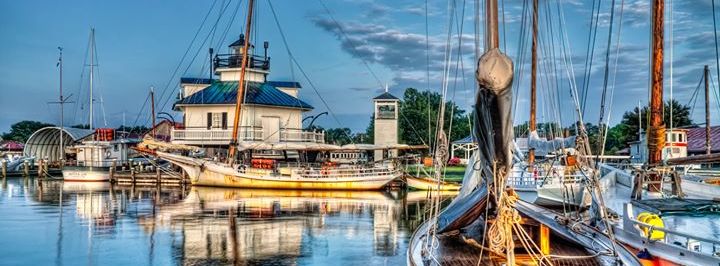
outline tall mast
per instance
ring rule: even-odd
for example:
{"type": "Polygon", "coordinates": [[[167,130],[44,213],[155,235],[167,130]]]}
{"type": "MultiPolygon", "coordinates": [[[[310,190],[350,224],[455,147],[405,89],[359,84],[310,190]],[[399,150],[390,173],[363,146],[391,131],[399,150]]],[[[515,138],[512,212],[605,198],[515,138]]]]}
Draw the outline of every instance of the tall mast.
{"type": "MultiPolygon", "coordinates": [[[[650,119],[650,124],[648,127],[648,164],[655,165],[662,161],[662,151],[665,145],[665,128],[663,120],[663,65],[664,19],[664,0],[653,0],[652,9],[651,63],[651,72],[650,119]]],[[[659,191],[659,185],[653,184],[647,187],[651,191],[659,191]]],[[[652,181],[659,181],[659,175],[652,175],[652,181]]]]}
{"type": "Polygon", "coordinates": [[[498,5],[497,0],[486,0],[486,25],[485,32],[486,36],[485,43],[485,52],[489,51],[493,49],[499,48],[498,20],[498,5]]]}
{"type": "Polygon", "coordinates": [[[64,164],[64,139],[63,135],[64,125],[64,109],[63,82],[63,56],[62,52],[63,48],[58,46],[59,54],[59,60],[58,64],[59,68],[59,90],[60,120],[60,158],[61,166],[65,165],[64,164]]]}
{"type": "MultiPolygon", "coordinates": [[[[531,79],[530,102],[530,107],[529,130],[531,132],[536,131],[536,96],[537,62],[537,46],[538,24],[538,0],[533,0],[533,5],[532,44],[532,51],[531,55],[532,59],[531,70],[531,79]]],[[[535,154],[533,149],[529,149],[528,161],[531,165],[535,160],[535,154]]]]}
{"type": "Polygon", "coordinates": [[[90,59],[91,63],[90,63],[89,86],[89,114],[90,112],[89,119],[89,129],[94,129],[93,122],[93,89],[94,67],[94,59],[95,39],[94,35],[95,29],[91,27],[91,32],[90,55],[90,59]]]}
{"type": "Polygon", "coordinates": [[[245,78],[248,56],[248,51],[250,40],[250,35],[253,12],[254,0],[248,0],[248,13],[245,30],[245,36],[242,54],[242,63],[239,83],[237,91],[234,120],[230,146],[229,144],[228,161],[232,164],[234,161],[238,137],[238,130],[241,114],[241,110],[244,94],[245,78]]]}
{"type": "Polygon", "coordinates": [[[152,129],[151,133],[153,138],[157,137],[156,136],[156,121],[155,106],[155,102],[154,87],[152,86],[151,85],[150,90],[151,105],[152,125],[152,129]]]}
{"type": "Polygon", "coordinates": [[[710,154],[711,152],[710,133],[710,119],[709,96],[709,69],[708,65],[705,65],[704,68],[705,95],[705,121],[706,125],[705,129],[706,137],[706,154],[710,154]]]}

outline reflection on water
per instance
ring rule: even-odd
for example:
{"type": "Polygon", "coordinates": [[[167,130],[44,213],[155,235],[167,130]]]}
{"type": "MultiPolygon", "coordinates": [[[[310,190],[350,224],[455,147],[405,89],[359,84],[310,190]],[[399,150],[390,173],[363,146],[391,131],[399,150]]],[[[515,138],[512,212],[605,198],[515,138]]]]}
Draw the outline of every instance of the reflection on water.
{"type": "Polygon", "coordinates": [[[389,192],[254,190],[198,187],[188,188],[149,188],[115,187],[102,183],[64,183],[60,181],[41,181],[31,178],[4,179],[0,191],[0,256],[6,264],[37,264],[76,265],[115,264],[164,265],[171,264],[194,265],[208,264],[341,265],[401,265],[405,263],[405,253],[409,237],[424,218],[426,192],[397,193],[389,192]]]}

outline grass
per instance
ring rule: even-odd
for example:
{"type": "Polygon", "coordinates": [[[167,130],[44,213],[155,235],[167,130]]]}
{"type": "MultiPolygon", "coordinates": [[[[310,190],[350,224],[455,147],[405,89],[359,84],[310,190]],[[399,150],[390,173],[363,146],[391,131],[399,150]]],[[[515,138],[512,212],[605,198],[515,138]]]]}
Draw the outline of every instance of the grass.
{"type": "MultiPolygon", "coordinates": [[[[461,165],[459,166],[449,166],[445,168],[445,181],[452,182],[456,182],[460,183],[464,176],[466,166],[461,165]]],[[[417,171],[418,171],[416,167],[409,167],[408,172],[413,175],[417,175],[417,171]]],[[[424,167],[425,171],[430,174],[434,173],[434,167],[424,167]]],[[[420,176],[422,177],[424,174],[421,170],[420,176]]]]}

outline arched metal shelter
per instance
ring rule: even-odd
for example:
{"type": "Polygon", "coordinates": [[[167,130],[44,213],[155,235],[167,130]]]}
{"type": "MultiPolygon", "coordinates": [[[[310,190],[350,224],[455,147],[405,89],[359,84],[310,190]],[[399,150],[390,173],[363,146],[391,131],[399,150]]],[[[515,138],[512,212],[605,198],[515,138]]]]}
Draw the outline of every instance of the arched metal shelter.
{"type": "Polygon", "coordinates": [[[61,133],[63,137],[65,147],[71,146],[92,135],[94,131],[87,129],[70,128],[50,127],[45,127],[33,133],[25,144],[23,154],[25,156],[47,159],[50,161],[57,161],[61,158],[60,141],[61,133]]]}

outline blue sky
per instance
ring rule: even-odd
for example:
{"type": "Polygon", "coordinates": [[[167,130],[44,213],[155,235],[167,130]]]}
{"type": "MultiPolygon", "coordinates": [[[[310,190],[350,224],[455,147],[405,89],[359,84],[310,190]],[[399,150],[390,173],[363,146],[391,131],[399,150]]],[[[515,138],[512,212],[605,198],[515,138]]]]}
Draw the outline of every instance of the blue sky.
{"type": "MultiPolygon", "coordinates": [[[[59,123],[58,107],[46,103],[57,99],[57,46],[64,47],[66,95],[73,93],[71,100],[85,104],[67,106],[66,124],[87,122],[87,73],[81,78],[90,27],[95,27],[99,66],[96,103],[102,102],[103,108],[97,107],[96,124],[121,125],[124,113],[127,125],[146,123],[148,110],[142,108],[150,86],[154,86],[158,93],[158,106],[169,112],[180,76],[205,78],[208,46],[225,53],[229,43],[237,39],[244,22],[246,3],[240,0],[174,1],[28,1],[1,1],[0,4],[0,79],[0,132],[7,131],[12,123],[25,119],[59,123]],[[208,11],[209,15],[191,46],[191,41],[208,11]],[[184,53],[190,44],[189,55],[181,62],[184,53]],[[215,32],[210,29],[218,21],[215,32]],[[179,73],[172,74],[179,65],[179,73]]],[[[427,88],[426,75],[430,75],[430,88],[439,92],[442,81],[450,6],[447,1],[428,1],[428,43],[425,32],[425,3],[421,1],[310,0],[306,1],[271,0],[292,53],[310,80],[306,79],[297,66],[291,69],[289,58],[266,0],[258,0],[256,41],[269,41],[272,60],[271,80],[295,80],[303,84],[300,97],[317,107],[311,114],[330,110],[340,120],[340,125],[330,116],[319,119],[318,123],[327,127],[349,127],[356,131],[365,130],[372,110],[371,98],[380,93],[387,83],[391,92],[400,97],[405,87],[427,88]],[[426,44],[429,49],[429,73],[426,58],[426,44]],[[328,102],[326,107],[317,94],[328,102]]],[[[647,102],[649,0],[616,0],[616,33],[618,28],[620,2],[624,3],[618,67],[614,67],[617,35],[613,35],[609,77],[616,80],[610,121],[617,124],[623,112],[637,105],[638,101],[647,102]]],[[[704,64],[709,64],[712,75],[716,76],[711,0],[676,1],[673,11],[673,96],[683,103],[688,102],[699,80],[704,64]]],[[[569,68],[563,67],[558,23],[557,2],[541,0],[540,26],[542,59],[540,90],[540,121],[557,121],[560,114],[564,125],[572,122],[573,108],[567,85],[553,86],[554,75],[544,69],[558,68],[558,84],[566,84],[569,68]],[[558,103],[548,101],[554,94],[558,94],[558,103]]],[[[466,108],[474,101],[473,70],[474,2],[465,2],[465,17],[459,20],[464,2],[456,1],[453,27],[450,37],[453,56],[450,61],[449,96],[466,108]],[[462,67],[456,57],[459,39],[462,39],[462,67]]],[[[578,87],[582,84],[593,0],[559,0],[563,11],[574,72],[578,87]]],[[[600,94],[602,90],[611,1],[602,1],[585,117],[588,122],[598,122],[600,94]]],[[[523,14],[521,1],[505,1],[505,36],[502,45],[517,64],[528,65],[528,56],[521,62],[518,48],[523,14]]],[[[515,77],[519,94],[516,121],[526,121],[527,115],[528,66],[515,77]]],[[[668,99],[670,84],[670,20],[667,14],[665,88],[668,99]]],[[[712,123],[718,124],[718,102],[712,98],[712,123]]],[[[693,119],[702,121],[702,101],[698,101],[693,119]]]]}

